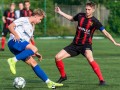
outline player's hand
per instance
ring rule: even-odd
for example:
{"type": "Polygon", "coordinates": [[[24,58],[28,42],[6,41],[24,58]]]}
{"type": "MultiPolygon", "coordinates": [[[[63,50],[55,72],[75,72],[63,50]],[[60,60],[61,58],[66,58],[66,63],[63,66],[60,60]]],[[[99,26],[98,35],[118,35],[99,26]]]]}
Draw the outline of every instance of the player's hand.
{"type": "Polygon", "coordinates": [[[55,11],[56,13],[60,13],[61,11],[62,10],[58,7],[55,7],[55,11]]]}
{"type": "Polygon", "coordinates": [[[36,55],[37,58],[38,56],[38,60],[41,61],[42,61],[42,55],[38,53],[34,54],[36,55]]]}
{"type": "Polygon", "coordinates": [[[11,21],[14,21],[14,18],[11,18],[11,21]]]}
{"type": "Polygon", "coordinates": [[[120,46],[120,44],[118,43],[113,43],[117,46],[120,46]]]}
{"type": "Polygon", "coordinates": [[[14,21],[14,18],[8,18],[10,17],[6,18],[11,21],[14,21]]]}
{"type": "Polygon", "coordinates": [[[3,23],[6,23],[6,20],[3,20],[3,23]]]}
{"type": "Polygon", "coordinates": [[[17,40],[19,42],[20,41],[20,37],[19,36],[15,36],[13,40],[16,42],[17,40]]]}

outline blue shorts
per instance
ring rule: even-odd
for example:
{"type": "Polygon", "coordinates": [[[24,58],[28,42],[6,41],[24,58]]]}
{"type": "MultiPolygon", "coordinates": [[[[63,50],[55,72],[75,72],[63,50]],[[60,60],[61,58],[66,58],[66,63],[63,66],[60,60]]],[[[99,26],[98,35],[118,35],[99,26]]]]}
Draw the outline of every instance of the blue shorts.
{"type": "Polygon", "coordinates": [[[24,40],[20,40],[19,43],[17,40],[16,43],[13,39],[9,41],[8,44],[9,50],[15,55],[19,54],[20,53],[26,49],[26,46],[30,43],[24,40]]]}

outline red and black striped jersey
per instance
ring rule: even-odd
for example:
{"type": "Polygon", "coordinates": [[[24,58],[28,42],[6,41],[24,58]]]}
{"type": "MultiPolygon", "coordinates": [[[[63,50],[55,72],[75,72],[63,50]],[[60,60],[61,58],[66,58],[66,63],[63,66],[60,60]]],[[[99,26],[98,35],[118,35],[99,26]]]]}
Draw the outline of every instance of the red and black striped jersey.
{"type": "Polygon", "coordinates": [[[21,17],[28,17],[32,16],[33,12],[30,8],[29,10],[24,9],[22,10],[22,14],[23,16],[21,17]]]}
{"type": "Polygon", "coordinates": [[[85,13],[80,13],[76,15],[75,15],[73,19],[75,20],[73,21],[78,21],[78,24],[75,37],[74,38],[73,43],[79,45],[88,44],[92,44],[92,38],[95,30],[100,30],[100,31],[104,30],[104,29],[103,25],[98,21],[100,20],[98,20],[93,16],[90,18],[86,18],[86,17],[85,13]]]}
{"type": "Polygon", "coordinates": [[[11,18],[15,19],[15,12],[10,12],[10,10],[7,10],[5,11],[3,16],[5,17],[6,23],[4,23],[4,28],[8,28],[8,26],[14,21],[10,20],[11,18]]]}

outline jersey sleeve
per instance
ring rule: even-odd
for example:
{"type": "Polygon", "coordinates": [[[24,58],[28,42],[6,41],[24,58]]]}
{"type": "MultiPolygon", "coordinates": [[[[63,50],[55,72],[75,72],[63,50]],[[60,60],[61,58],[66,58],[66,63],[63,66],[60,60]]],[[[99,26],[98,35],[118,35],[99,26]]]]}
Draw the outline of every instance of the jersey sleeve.
{"type": "Polygon", "coordinates": [[[73,17],[74,22],[75,21],[79,21],[78,20],[80,13],[79,13],[73,17]]]}
{"type": "Polygon", "coordinates": [[[98,30],[103,31],[105,29],[103,25],[98,21],[95,23],[97,24],[96,27],[98,30]]]}
{"type": "Polygon", "coordinates": [[[4,11],[3,16],[7,17],[7,11],[4,11]]]}
{"type": "Polygon", "coordinates": [[[15,19],[17,20],[13,21],[16,26],[23,25],[24,21],[25,21],[24,18],[18,18],[20,19],[15,19]]]}

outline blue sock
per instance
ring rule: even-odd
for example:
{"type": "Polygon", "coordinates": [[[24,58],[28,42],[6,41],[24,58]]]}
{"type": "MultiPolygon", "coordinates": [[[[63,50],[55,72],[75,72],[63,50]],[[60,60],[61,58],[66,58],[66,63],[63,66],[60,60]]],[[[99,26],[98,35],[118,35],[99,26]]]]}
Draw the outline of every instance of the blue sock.
{"type": "Polygon", "coordinates": [[[48,78],[46,74],[44,72],[40,67],[39,65],[35,65],[37,66],[33,67],[33,69],[36,75],[45,82],[48,78]]]}
{"type": "Polygon", "coordinates": [[[19,60],[24,60],[30,56],[34,54],[34,52],[32,50],[28,49],[29,50],[25,50],[20,53],[16,55],[16,59],[19,60]]]}

